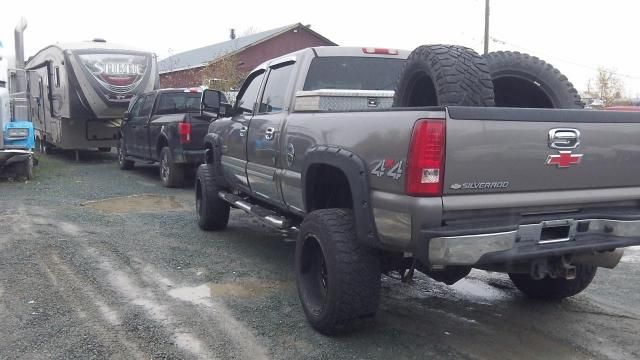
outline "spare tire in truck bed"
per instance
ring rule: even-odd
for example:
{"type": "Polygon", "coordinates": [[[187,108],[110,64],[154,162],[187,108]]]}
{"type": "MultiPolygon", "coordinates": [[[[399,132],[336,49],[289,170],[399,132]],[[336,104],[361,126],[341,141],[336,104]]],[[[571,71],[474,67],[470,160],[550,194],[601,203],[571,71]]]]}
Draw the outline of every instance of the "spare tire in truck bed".
{"type": "Polygon", "coordinates": [[[547,108],[568,109],[580,109],[584,106],[576,90],[567,77],[554,67],[539,58],[518,52],[504,51],[499,51],[484,55],[488,63],[493,82],[496,106],[503,107],[547,108]]]}
{"type": "Polygon", "coordinates": [[[425,45],[417,48],[410,54],[400,73],[394,96],[394,107],[443,106],[447,105],[470,106],[494,106],[494,99],[493,86],[486,60],[470,48],[452,45],[425,45]]]}

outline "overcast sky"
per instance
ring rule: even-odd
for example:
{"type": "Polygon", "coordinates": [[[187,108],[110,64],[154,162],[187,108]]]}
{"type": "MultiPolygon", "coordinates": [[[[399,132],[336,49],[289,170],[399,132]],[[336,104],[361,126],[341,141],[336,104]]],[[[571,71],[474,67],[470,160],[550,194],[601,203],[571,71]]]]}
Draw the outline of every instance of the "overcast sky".
{"type": "MultiPolygon", "coordinates": [[[[324,0],[319,1],[283,0],[256,1],[250,0],[228,1],[195,0],[146,2],[131,0],[124,2],[54,0],[46,1],[25,0],[17,1],[4,0],[0,9],[0,38],[6,51],[13,52],[13,29],[22,15],[29,21],[25,37],[27,58],[48,44],[91,39],[99,37],[111,42],[127,44],[155,52],[159,57],[227,40],[230,28],[235,28],[240,36],[248,29],[262,31],[298,22],[312,25],[312,29],[341,45],[389,47],[410,50],[421,44],[447,43],[465,45],[481,52],[484,27],[484,0],[423,0],[419,1],[397,0],[392,1],[324,0]]],[[[526,0],[491,0],[491,37],[490,50],[516,50],[536,55],[551,63],[564,72],[579,90],[585,90],[589,79],[594,77],[598,65],[615,69],[623,80],[629,96],[640,97],[640,49],[638,45],[640,14],[640,2],[633,0],[526,0]]]]}

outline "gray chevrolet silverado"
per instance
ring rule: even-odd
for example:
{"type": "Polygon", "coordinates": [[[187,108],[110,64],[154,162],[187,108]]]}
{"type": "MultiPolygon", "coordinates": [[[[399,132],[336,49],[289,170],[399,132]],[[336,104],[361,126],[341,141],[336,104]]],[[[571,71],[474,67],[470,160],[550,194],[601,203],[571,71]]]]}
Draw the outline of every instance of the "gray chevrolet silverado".
{"type": "Polygon", "coordinates": [[[498,78],[500,72],[488,67],[486,59],[470,50],[453,46],[424,46],[411,53],[386,49],[334,47],[309,48],[267,62],[252,71],[242,86],[234,105],[220,104],[220,92],[204,91],[201,111],[212,118],[205,140],[205,163],[199,167],[196,183],[196,203],[199,227],[206,230],[224,230],[228,223],[230,207],[241,209],[282,230],[298,233],[295,269],[300,300],[311,326],[328,335],[350,328],[353,321],[375,315],[379,300],[381,273],[407,280],[417,270],[449,285],[466,276],[472,268],[508,273],[516,287],[533,298],[558,299],[574,295],[587,288],[599,267],[615,268],[625,247],[640,244],[640,171],[634,166],[640,159],[640,117],[633,113],[578,110],[580,102],[572,86],[553,67],[551,75],[566,89],[548,88],[545,82],[498,78]],[[514,107],[495,107],[497,100],[513,98],[523,94],[514,107]],[[568,104],[561,110],[552,104],[568,104]]]}

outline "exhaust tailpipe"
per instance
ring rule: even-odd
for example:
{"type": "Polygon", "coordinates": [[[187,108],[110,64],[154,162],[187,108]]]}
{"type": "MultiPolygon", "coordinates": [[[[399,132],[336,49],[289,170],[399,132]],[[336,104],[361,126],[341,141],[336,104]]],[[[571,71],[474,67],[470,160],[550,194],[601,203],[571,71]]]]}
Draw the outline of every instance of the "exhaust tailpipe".
{"type": "Polygon", "coordinates": [[[25,69],[24,48],[24,32],[27,27],[27,21],[23,16],[15,28],[14,34],[15,46],[15,69],[25,69]]]}
{"type": "Polygon", "coordinates": [[[572,257],[572,262],[575,264],[590,265],[594,266],[607,268],[612,269],[616,267],[620,261],[624,253],[624,249],[614,249],[616,250],[605,252],[600,252],[592,254],[588,254],[576,255],[572,257]]]}

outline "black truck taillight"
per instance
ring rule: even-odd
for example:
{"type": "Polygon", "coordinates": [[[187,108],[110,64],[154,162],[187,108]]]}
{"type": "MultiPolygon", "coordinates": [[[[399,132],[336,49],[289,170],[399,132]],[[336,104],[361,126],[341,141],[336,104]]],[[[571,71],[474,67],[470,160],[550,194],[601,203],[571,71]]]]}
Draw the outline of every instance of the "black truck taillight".
{"type": "Polygon", "coordinates": [[[192,131],[191,123],[187,122],[182,122],[178,124],[178,130],[180,141],[180,143],[184,144],[186,143],[190,143],[191,139],[191,129],[192,131]]]}
{"type": "Polygon", "coordinates": [[[408,196],[441,196],[443,189],[444,173],[445,151],[445,139],[446,131],[445,120],[441,119],[420,119],[415,123],[412,134],[407,163],[406,180],[406,185],[405,190],[408,196]]]}

